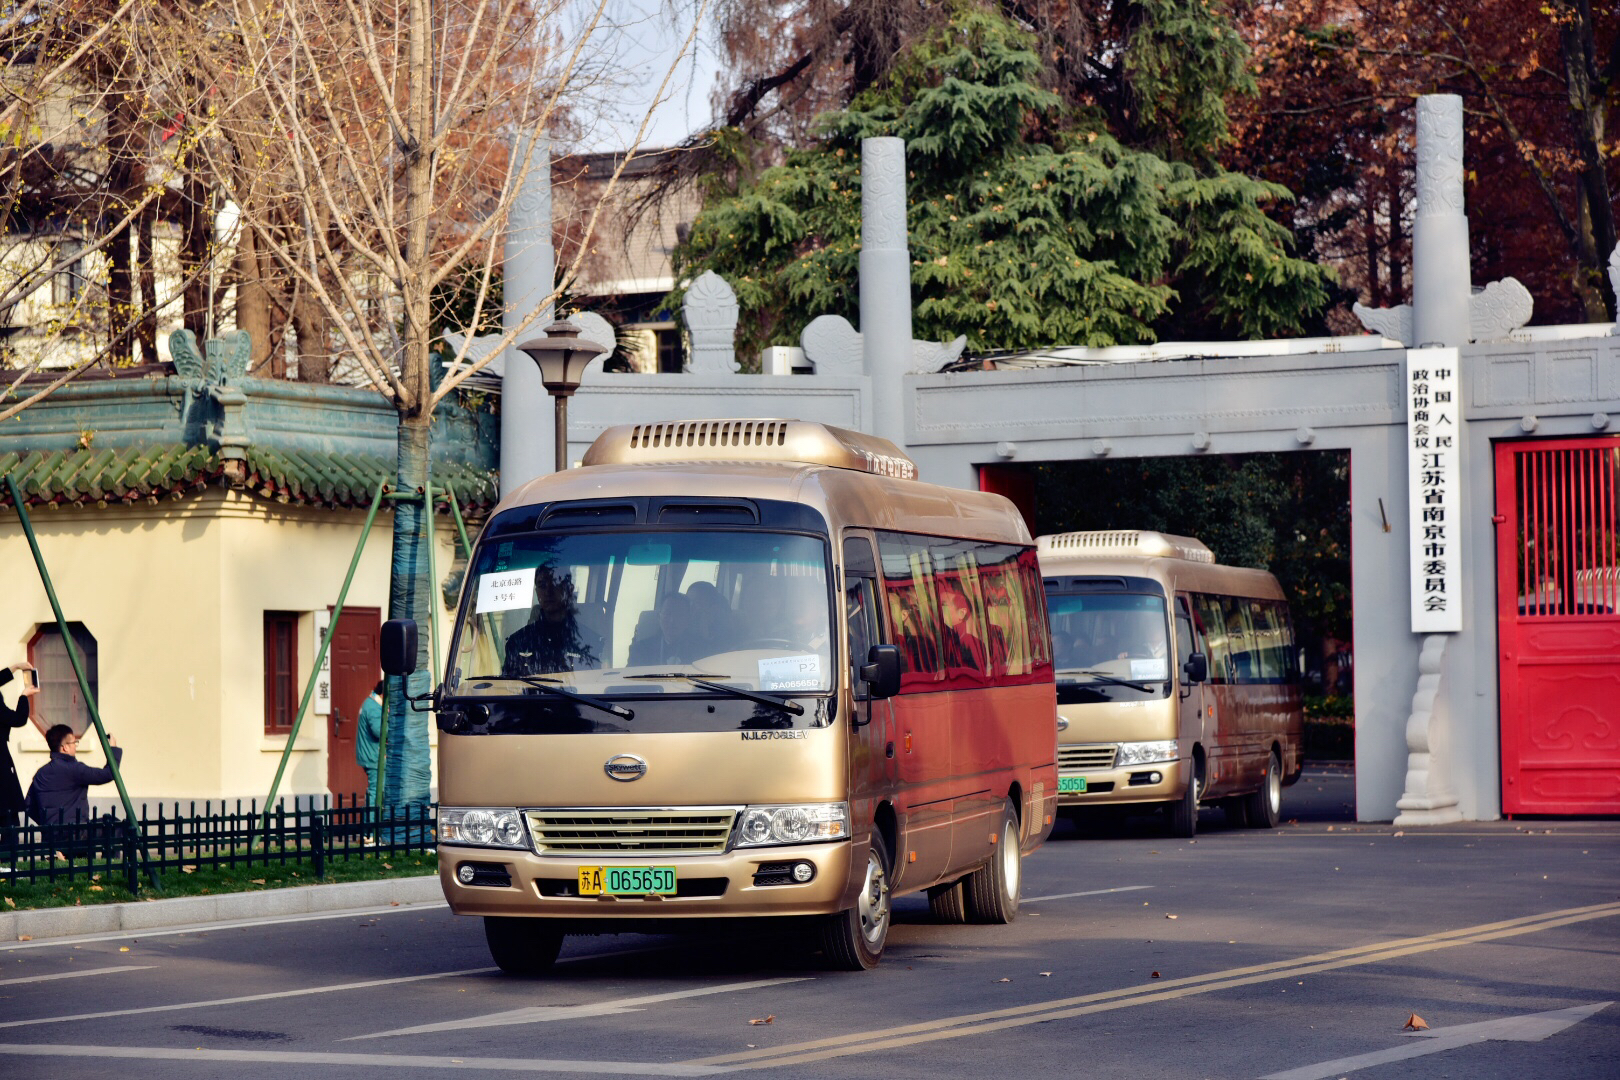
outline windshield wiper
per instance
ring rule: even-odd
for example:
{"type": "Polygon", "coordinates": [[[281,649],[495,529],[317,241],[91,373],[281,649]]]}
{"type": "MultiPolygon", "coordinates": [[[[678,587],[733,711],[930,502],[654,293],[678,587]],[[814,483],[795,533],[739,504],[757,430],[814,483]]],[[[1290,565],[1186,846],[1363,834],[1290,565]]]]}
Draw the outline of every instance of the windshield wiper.
{"type": "Polygon", "coordinates": [[[531,675],[514,675],[502,677],[519,681],[533,688],[610,713],[626,720],[633,720],[634,712],[630,709],[564,688],[558,684],[560,680],[531,675]]]}
{"type": "Polygon", "coordinates": [[[727,684],[708,681],[713,678],[723,678],[728,676],[674,671],[623,676],[627,679],[683,679],[694,685],[779,708],[793,715],[801,715],[805,712],[803,706],[793,701],[748,690],[727,684]]]}
{"type": "MultiPolygon", "coordinates": [[[[1097,680],[1112,684],[1126,686],[1147,693],[1153,692],[1149,681],[1134,681],[1122,679],[1097,670],[1080,670],[1072,673],[1090,676],[1097,680]]],[[[1059,674],[1065,674],[1070,672],[1060,672],[1059,674]]]]}

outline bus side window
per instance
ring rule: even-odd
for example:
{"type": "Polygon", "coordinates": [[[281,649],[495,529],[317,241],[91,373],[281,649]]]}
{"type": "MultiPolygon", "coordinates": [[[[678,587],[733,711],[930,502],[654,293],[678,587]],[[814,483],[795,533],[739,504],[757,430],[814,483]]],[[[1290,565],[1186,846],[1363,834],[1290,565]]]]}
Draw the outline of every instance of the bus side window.
{"type": "Polygon", "coordinates": [[[1262,681],[1269,683],[1286,683],[1289,668],[1281,605],[1271,601],[1251,600],[1249,604],[1249,614],[1254,629],[1255,643],[1259,661],[1257,673],[1262,681]]]}
{"type": "Polygon", "coordinates": [[[879,641],[875,582],[876,564],[869,541],[864,537],[847,537],[843,544],[845,579],[844,606],[848,643],[848,662],[851,668],[851,685],[855,699],[864,701],[869,695],[869,685],[859,677],[859,668],[867,662],[871,646],[879,641]]]}
{"type": "Polygon", "coordinates": [[[1224,619],[1218,598],[1205,594],[1199,594],[1194,597],[1195,614],[1207,651],[1211,682],[1225,683],[1233,680],[1224,619]]]}
{"type": "Polygon", "coordinates": [[[1249,621],[1248,602],[1242,598],[1229,596],[1221,598],[1231,669],[1231,675],[1234,681],[1241,684],[1260,681],[1259,659],[1252,630],[1249,621]]]}
{"type": "Polygon", "coordinates": [[[1193,635],[1191,617],[1185,597],[1178,597],[1176,601],[1175,631],[1176,637],[1176,648],[1175,663],[1180,671],[1179,679],[1185,686],[1188,682],[1185,670],[1181,668],[1192,653],[1196,651],[1193,641],[1193,635]]]}
{"type": "Polygon", "coordinates": [[[939,617],[935,607],[930,554],[925,540],[896,533],[882,532],[878,539],[883,578],[883,588],[892,636],[902,655],[901,693],[932,690],[943,677],[938,629],[939,617]]]}

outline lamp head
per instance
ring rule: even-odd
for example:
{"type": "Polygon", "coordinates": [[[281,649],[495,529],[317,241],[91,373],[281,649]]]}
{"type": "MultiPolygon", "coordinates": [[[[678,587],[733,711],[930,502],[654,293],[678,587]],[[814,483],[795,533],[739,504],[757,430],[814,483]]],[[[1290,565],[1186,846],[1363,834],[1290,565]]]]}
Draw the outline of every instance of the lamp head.
{"type": "Polygon", "coordinates": [[[609,351],[610,347],[581,338],[581,329],[575,324],[565,321],[557,321],[545,328],[545,337],[524,342],[517,347],[537,363],[545,389],[553,396],[569,396],[579,387],[585,367],[598,354],[609,351]]]}

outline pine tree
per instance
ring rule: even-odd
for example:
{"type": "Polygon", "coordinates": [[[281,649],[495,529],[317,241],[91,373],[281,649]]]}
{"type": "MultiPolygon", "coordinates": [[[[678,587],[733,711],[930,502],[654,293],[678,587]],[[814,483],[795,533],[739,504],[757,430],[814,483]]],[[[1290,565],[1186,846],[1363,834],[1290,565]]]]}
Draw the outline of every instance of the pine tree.
{"type": "Polygon", "coordinates": [[[805,323],[819,314],[841,314],[858,324],[855,289],[859,253],[860,139],[896,135],[906,140],[915,335],[942,341],[965,333],[973,351],[1148,342],[1166,330],[1256,337],[1297,331],[1325,299],[1329,272],[1289,255],[1290,235],[1264,212],[1267,204],[1287,198],[1286,189],[1221,169],[1214,158],[1226,137],[1225,94],[1243,89],[1242,44],[1233,34],[1195,34],[1184,24],[1191,9],[1208,14],[1209,6],[1187,0],[1154,0],[1135,38],[1133,91],[1154,105],[1133,110],[1132,146],[1110,129],[1107,108],[1079,108],[1049,88],[1033,36],[987,5],[958,0],[946,22],[909,43],[884,77],[820,121],[813,144],[788,150],[785,161],[710,202],[676,253],[677,279],[689,281],[710,268],[734,285],[744,317],[740,343],[746,355],[769,343],[795,343],[805,323]]]}

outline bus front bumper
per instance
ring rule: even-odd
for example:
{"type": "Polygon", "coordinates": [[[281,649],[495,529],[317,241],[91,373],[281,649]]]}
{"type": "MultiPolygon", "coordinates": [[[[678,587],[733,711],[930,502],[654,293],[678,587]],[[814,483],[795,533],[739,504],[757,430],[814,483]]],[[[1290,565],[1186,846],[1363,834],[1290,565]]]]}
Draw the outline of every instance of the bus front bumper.
{"type": "Polygon", "coordinates": [[[1060,770],[1059,811],[1091,806],[1170,802],[1183,796],[1187,779],[1192,773],[1190,760],[1184,759],[1116,768],[1092,770],[1060,770]],[[1066,780],[1072,785],[1074,778],[1083,779],[1086,788],[1084,792],[1062,790],[1066,780]]]}
{"type": "Polygon", "coordinates": [[[842,841],[794,846],[746,849],[708,856],[674,856],[643,858],[541,857],[529,851],[448,845],[438,846],[441,885],[453,913],[467,915],[536,916],[585,921],[625,921],[751,916],[799,916],[831,914],[852,906],[860,882],[850,880],[853,859],[865,866],[866,842],[842,841]],[[676,895],[624,896],[580,895],[581,867],[655,867],[675,868],[676,895]],[[813,876],[802,884],[792,877],[797,864],[810,864],[813,876]],[[461,867],[472,866],[472,883],[462,881],[461,867]]]}

